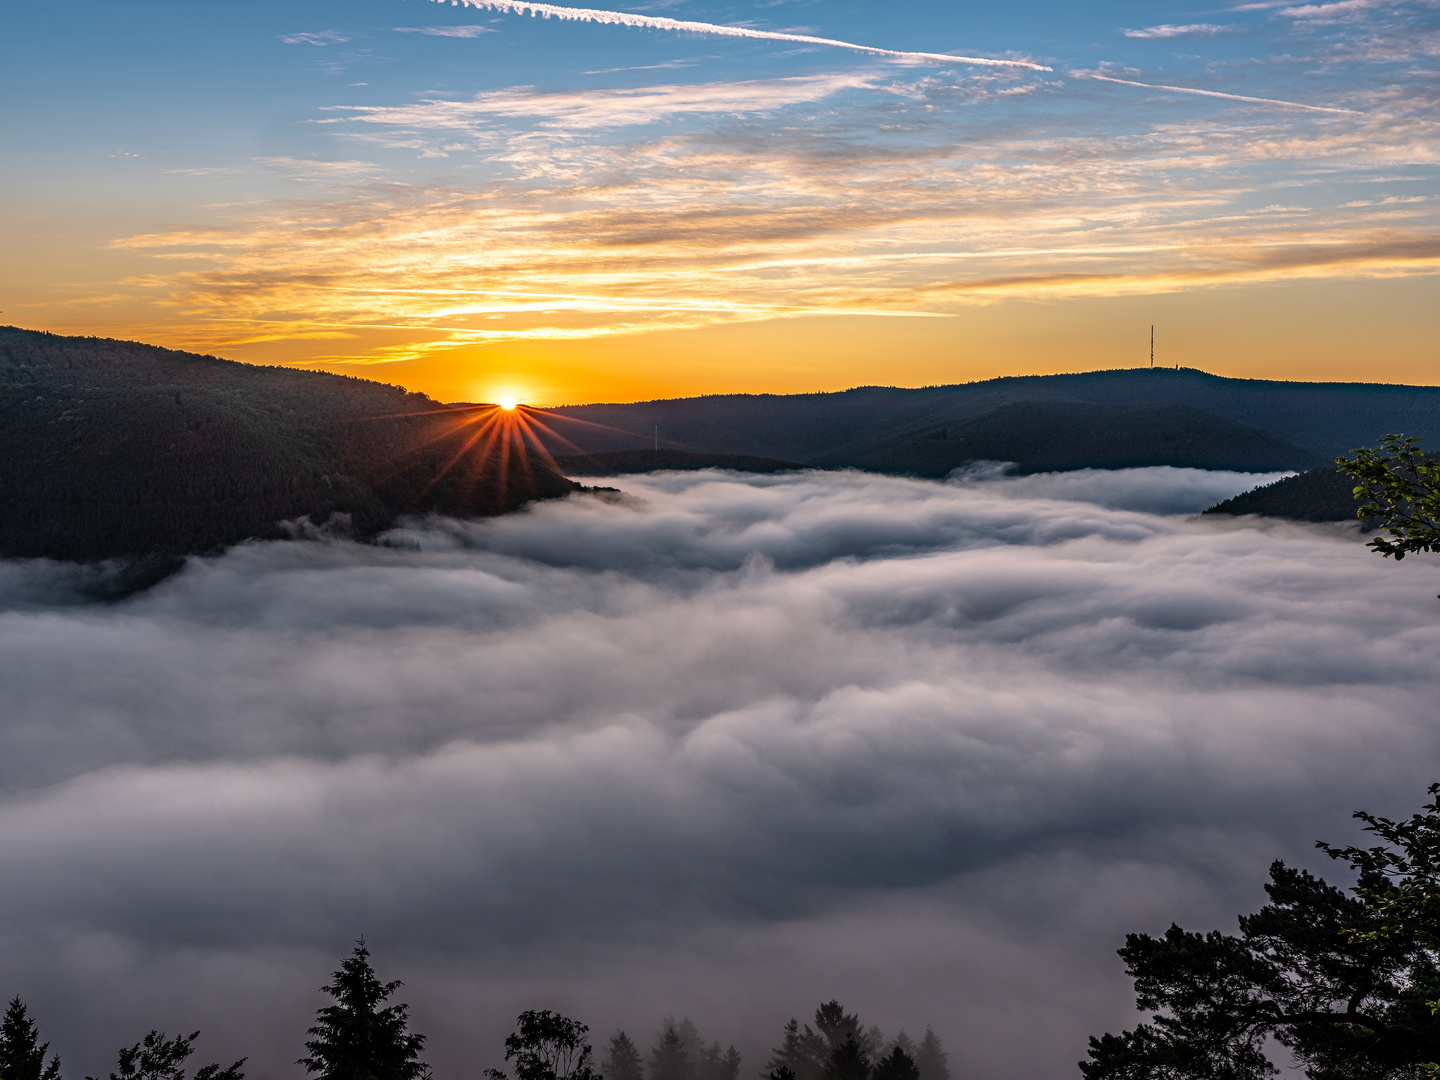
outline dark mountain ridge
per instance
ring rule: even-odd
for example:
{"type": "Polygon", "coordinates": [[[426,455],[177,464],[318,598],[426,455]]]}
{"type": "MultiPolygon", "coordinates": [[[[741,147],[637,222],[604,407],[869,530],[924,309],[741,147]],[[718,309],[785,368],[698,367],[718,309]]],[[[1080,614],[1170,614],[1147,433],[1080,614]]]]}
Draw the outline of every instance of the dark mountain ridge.
{"type": "Polygon", "coordinates": [[[1057,471],[1086,467],[1114,469],[1161,465],[1254,472],[1286,471],[1316,465],[1318,455],[1266,431],[1192,406],[1166,403],[1104,404],[1064,401],[1033,401],[1006,404],[960,423],[845,448],[820,457],[816,462],[938,478],[971,461],[988,460],[1014,462],[1022,473],[1057,471]]]}
{"type": "Polygon", "coordinates": [[[488,516],[514,509],[533,499],[565,495],[577,485],[536,461],[511,454],[503,469],[494,456],[466,451],[478,412],[457,410],[398,387],[345,376],[248,364],[110,339],[67,337],[0,327],[0,554],[87,561],[111,558],[165,560],[258,536],[281,535],[279,523],[288,519],[343,522],[358,536],[375,534],[409,511],[488,516]]]}
{"type": "Polygon", "coordinates": [[[1007,377],[971,383],[913,389],[866,387],[831,393],[784,395],[720,395],[633,403],[568,406],[548,410],[559,438],[550,444],[557,455],[652,447],[657,426],[661,447],[772,458],[808,464],[858,464],[866,455],[882,451],[881,440],[918,439],[933,430],[961,425],[1009,404],[1046,401],[1096,405],[1184,405],[1268,432],[1307,451],[1315,464],[1359,446],[1373,444],[1388,431],[1425,432],[1440,426],[1440,387],[1360,383],[1311,383],[1227,378],[1192,369],[1141,368],[1058,375],[1007,377]]]}

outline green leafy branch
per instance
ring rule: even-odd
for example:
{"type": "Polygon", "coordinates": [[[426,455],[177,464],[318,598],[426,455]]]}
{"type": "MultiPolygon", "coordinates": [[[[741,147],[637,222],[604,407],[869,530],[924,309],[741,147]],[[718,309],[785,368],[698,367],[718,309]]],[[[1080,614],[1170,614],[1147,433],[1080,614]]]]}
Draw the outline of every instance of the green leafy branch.
{"type": "Polygon", "coordinates": [[[1387,433],[1378,447],[1356,448],[1352,457],[1337,458],[1338,468],[1360,482],[1353,489],[1355,497],[1363,502],[1356,513],[1363,518],[1378,518],[1390,537],[1377,536],[1367,545],[1384,556],[1401,560],[1407,553],[1440,551],[1440,461],[1417,448],[1422,438],[1387,433]]]}

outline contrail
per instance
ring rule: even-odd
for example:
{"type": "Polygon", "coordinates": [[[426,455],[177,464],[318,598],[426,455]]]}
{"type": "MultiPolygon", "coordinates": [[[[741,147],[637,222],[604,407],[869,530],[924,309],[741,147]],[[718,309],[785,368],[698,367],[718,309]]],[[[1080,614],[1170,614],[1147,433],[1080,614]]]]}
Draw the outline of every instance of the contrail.
{"type": "Polygon", "coordinates": [[[702,22],[681,20],[605,10],[562,6],[530,0],[448,0],[453,6],[461,4],[478,9],[536,15],[548,18],[722,36],[782,41],[829,46],[875,55],[939,62],[998,67],[1016,67],[1048,72],[1053,68],[1026,61],[961,56],[939,53],[892,50],[815,36],[767,31],[702,22]]]}
{"type": "Polygon", "coordinates": [[[1214,97],[1252,103],[1276,105],[1293,108],[1330,113],[1357,114],[1357,110],[1309,105],[1280,99],[1271,99],[1239,95],[1195,88],[1158,84],[1151,84],[1105,76],[1087,72],[1073,72],[1074,77],[1091,79],[1144,88],[1214,97]]]}

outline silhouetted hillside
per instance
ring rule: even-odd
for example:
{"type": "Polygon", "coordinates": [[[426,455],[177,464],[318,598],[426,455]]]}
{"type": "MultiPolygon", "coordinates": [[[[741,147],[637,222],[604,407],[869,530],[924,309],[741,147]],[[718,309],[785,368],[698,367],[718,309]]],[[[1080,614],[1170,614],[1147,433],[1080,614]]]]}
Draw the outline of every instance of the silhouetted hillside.
{"type": "Polygon", "coordinates": [[[556,465],[569,476],[596,476],[641,473],[663,470],[697,470],[713,468],[756,473],[771,473],[805,468],[795,463],[751,456],[690,452],[679,449],[647,449],[604,452],[591,455],[556,457],[556,465]]]}
{"type": "Polygon", "coordinates": [[[1289,470],[1315,464],[1317,455],[1264,430],[1189,406],[1170,404],[1110,405],[1054,401],[1006,404],[973,419],[927,431],[918,437],[907,436],[847,447],[816,459],[816,464],[853,466],[865,469],[939,477],[972,460],[1014,461],[1022,472],[1059,471],[1088,467],[1121,468],[1161,465],[1257,472],[1289,470]]]}
{"type": "Polygon", "coordinates": [[[1355,447],[1374,444],[1388,431],[1433,430],[1440,426],[1440,388],[1356,383],[1306,383],[1222,378],[1191,369],[1131,369],[1067,375],[1017,377],[918,389],[866,387],[835,393],[787,395],[727,395],[615,405],[574,406],[550,410],[559,439],[550,444],[555,454],[649,448],[658,428],[661,447],[756,456],[812,464],[822,459],[840,464],[839,452],[850,447],[863,448],[884,439],[917,438],[937,429],[955,427],[1004,405],[1030,401],[1063,401],[1101,405],[1180,404],[1203,410],[1267,431],[1312,452],[1314,461],[1328,460],[1355,447]]]}
{"type": "Polygon", "coordinates": [[[1330,466],[1310,470],[1249,491],[1222,502],[1203,512],[1207,514],[1245,515],[1249,514],[1300,521],[1325,522],[1357,519],[1357,509],[1361,504],[1353,497],[1354,479],[1330,466]]]}
{"type": "Polygon", "coordinates": [[[276,534],[278,521],[309,515],[316,523],[342,513],[361,536],[383,529],[404,512],[425,511],[484,515],[505,512],[532,499],[564,495],[576,486],[551,470],[512,454],[503,473],[495,457],[465,447],[482,412],[449,408],[421,395],[379,383],[328,374],[245,364],[117,340],[67,337],[0,327],[0,554],[82,560],[116,557],[156,559],[214,548],[254,536],[276,534]]]}

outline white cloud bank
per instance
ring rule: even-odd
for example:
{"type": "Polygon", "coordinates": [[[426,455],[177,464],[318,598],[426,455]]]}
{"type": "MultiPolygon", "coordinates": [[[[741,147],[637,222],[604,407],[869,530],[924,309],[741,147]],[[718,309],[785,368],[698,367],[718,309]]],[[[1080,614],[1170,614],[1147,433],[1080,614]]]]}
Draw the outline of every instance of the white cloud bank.
{"type": "Polygon", "coordinates": [[[887,1029],[936,1026],[966,1080],[1072,1077],[1087,1034],[1130,1022],[1129,991],[1113,952],[1125,930],[1224,925],[1257,902],[1266,863],[1279,854],[1329,872],[1309,843],[1352,836],[1351,809],[1406,813],[1440,772],[1439,565],[1420,559],[1383,563],[1347,529],[1196,521],[1181,516],[1262,479],[1170,469],[934,483],[855,474],[674,474],[617,480],[631,499],[576,498],[491,523],[415,522],[381,548],[338,543],[258,544],[200,561],[149,594],[106,608],[73,601],[76,568],[0,563],[0,993],[26,995],[73,1075],[102,1074],[115,1047],[152,1027],[202,1031],[205,1059],[252,1055],[252,1077],[289,1077],[321,983],[355,935],[368,935],[383,976],[403,978],[439,1077],[471,1077],[491,1063],[517,1010],[552,1006],[582,1017],[602,1039],[620,1024],[644,1042],[667,1010],[742,1048],[750,1077],[786,1019],[833,995],[887,1029]]]}

